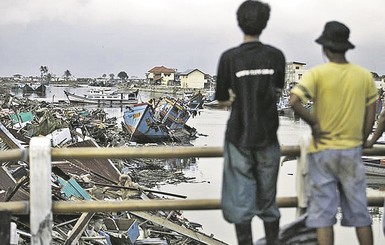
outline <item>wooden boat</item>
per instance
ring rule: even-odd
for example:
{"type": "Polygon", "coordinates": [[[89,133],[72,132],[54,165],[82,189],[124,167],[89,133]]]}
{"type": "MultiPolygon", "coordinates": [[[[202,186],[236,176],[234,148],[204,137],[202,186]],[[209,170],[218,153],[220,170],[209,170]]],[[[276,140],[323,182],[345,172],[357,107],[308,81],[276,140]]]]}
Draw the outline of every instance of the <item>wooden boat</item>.
{"type": "Polygon", "coordinates": [[[64,91],[64,92],[68,99],[71,103],[79,103],[90,104],[107,105],[120,104],[118,105],[127,104],[134,104],[138,103],[138,98],[139,90],[134,91],[136,92],[128,93],[109,92],[101,91],[94,91],[87,94],[81,95],[77,95],[68,91],[64,91]]]}
{"type": "Polygon", "coordinates": [[[191,112],[191,110],[198,111],[199,109],[203,109],[204,98],[203,94],[199,92],[195,94],[194,94],[190,97],[187,100],[187,105],[190,109],[191,112]]]}
{"type": "Polygon", "coordinates": [[[167,128],[163,125],[155,120],[154,115],[154,108],[150,104],[146,103],[141,103],[143,104],[138,104],[131,107],[126,111],[125,110],[123,118],[125,123],[122,123],[123,128],[130,134],[130,141],[139,142],[152,142],[161,141],[169,138],[167,128]]]}
{"type": "MultiPolygon", "coordinates": [[[[377,158],[362,157],[363,162],[365,166],[366,174],[368,176],[372,176],[385,177],[385,161],[383,159],[377,158]]],[[[383,181],[385,182],[385,178],[383,181]]]]}
{"type": "Polygon", "coordinates": [[[220,105],[219,104],[218,100],[213,100],[211,101],[206,101],[203,103],[203,107],[206,108],[216,108],[220,105]]]}
{"type": "Polygon", "coordinates": [[[26,94],[34,93],[39,94],[45,94],[46,92],[46,86],[43,84],[37,83],[35,84],[25,84],[23,88],[23,93],[26,94]]]}
{"type": "MultiPolygon", "coordinates": [[[[379,182],[379,178],[373,178],[374,177],[385,177],[385,159],[381,160],[383,159],[376,157],[370,157],[362,156],[362,161],[365,167],[366,175],[368,177],[372,177],[373,181],[379,182]]],[[[281,164],[288,161],[292,161],[296,159],[296,157],[285,157],[281,162],[281,164]]],[[[383,178],[381,182],[385,185],[385,178],[383,178]]]]}
{"type": "Polygon", "coordinates": [[[180,101],[174,98],[166,97],[159,101],[156,105],[149,103],[143,103],[134,105],[124,112],[122,126],[130,135],[130,141],[141,143],[151,143],[165,141],[181,141],[186,137],[193,136],[196,134],[196,130],[186,125],[187,120],[190,118],[191,114],[188,108],[180,101]]]}

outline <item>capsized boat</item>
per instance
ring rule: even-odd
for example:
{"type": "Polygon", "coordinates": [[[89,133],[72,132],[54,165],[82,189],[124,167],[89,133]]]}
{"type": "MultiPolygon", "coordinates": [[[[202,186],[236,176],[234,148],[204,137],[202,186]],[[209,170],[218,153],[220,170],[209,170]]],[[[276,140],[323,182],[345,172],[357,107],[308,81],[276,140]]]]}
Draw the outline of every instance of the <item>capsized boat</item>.
{"type": "Polygon", "coordinates": [[[34,83],[36,84],[29,83],[31,84],[25,84],[23,88],[23,93],[26,94],[34,93],[41,94],[45,94],[46,92],[46,87],[45,85],[40,83],[34,83]]]}
{"type": "Polygon", "coordinates": [[[137,91],[129,93],[107,92],[95,92],[82,95],[77,95],[68,91],[64,91],[64,92],[68,99],[71,103],[79,103],[90,104],[107,105],[120,104],[118,105],[127,104],[134,104],[138,103],[138,100],[139,90],[135,90],[137,91]]]}
{"type": "Polygon", "coordinates": [[[143,103],[134,105],[128,108],[124,113],[122,126],[130,135],[130,141],[141,143],[151,143],[165,141],[183,141],[184,138],[189,137],[194,137],[196,133],[196,129],[189,127],[186,123],[192,114],[187,107],[180,100],[170,97],[166,97],[161,99],[156,103],[151,103],[153,100],[149,103],[143,103]]]}

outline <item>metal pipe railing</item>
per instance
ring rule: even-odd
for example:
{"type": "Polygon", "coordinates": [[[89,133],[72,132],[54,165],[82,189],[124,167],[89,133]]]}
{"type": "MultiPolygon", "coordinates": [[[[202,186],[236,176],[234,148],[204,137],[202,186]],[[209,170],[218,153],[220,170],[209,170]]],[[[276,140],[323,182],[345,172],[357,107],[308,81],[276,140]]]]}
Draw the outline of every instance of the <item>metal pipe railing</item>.
{"type": "Polygon", "coordinates": [[[26,154],[27,154],[25,150],[13,149],[11,150],[1,151],[0,158],[0,162],[7,161],[16,160],[20,160],[27,159],[26,154]]]}
{"type": "MultiPolygon", "coordinates": [[[[91,148],[87,147],[71,148],[52,148],[51,151],[52,160],[69,159],[91,159],[114,158],[127,158],[125,159],[134,158],[176,158],[199,157],[223,157],[223,147],[198,147],[176,146],[170,147],[162,146],[160,147],[144,147],[138,148],[134,147],[120,148],[91,148]]],[[[1,151],[0,157],[0,161],[19,160],[28,159],[28,150],[21,150],[15,149],[13,150],[1,151]]],[[[299,146],[281,146],[281,150],[282,156],[288,156],[292,157],[299,156],[300,152],[299,146]]],[[[363,155],[368,156],[378,156],[385,155],[385,147],[381,146],[376,146],[376,147],[365,149],[363,151],[363,155]]]]}
{"type": "MultiPolygon", "coordinates": [[[[113,201],[54,201],[52,205],[52,212],[56,214],[81,213],[84,212],[107,212],[130,211],[141,211],[164,210],[214,210],[221,209],[220,200],[216,199],[192,199],[190,200],[135,200],[113,201]]],[[[13,201],[11,202],[0,202],[0,210],[10,212],[14,214],[28,214],[30,209],[30,203],[27,201],[13,201]]],[[[278,197],[276,201],[279,208],[290,208],[297,207],[298,203],[297,197],[278,197]]],[[[384,197],[374,196],[368,196],[368,206],[382,207],[384,203],[384,197]]]]}
{"type": "MultiPolygon", "coordinates": [[[[30,150],[13,150],[3,151],[0,155],[0,161],[21,160],[25,160],[29,159],[30,173],[30,201],[10,202],[0,202],[0,211],[7,211],[17,214],[30,214],[31,226],[31,237],[32,245],[43,244],[50,244],[52,241],[52,213],[108,212],[121,211],[177,210],[201,210],[220,209],[220,199],[174,200],[142,200],[110,201],[57,201],[52,202],[50,177],[51,160],[74,159],[99,159],[106,158],[115,159],[119,158],[123,159],[136,158],[177,158],[200,157],[223,157],[223,148],[219,147],[193,147],[177,146],[169,147],[165,146],[161,147],[143,147],[139,148],[135,147],[119,148],[91,148],[87,147],[77,148],[51,148],[49,140],[44,137],[33,137],[30,142],[30,150]]],[[[289,207],[298,207],[298,202],[297,197],[277,197],[277,204],[280,208],[289,207]]],[[[282,156],[287,156],[292,157],[299,156],[300,150],[299,146],[282,146],[281,149],[282,156]]],[[[385,147],[377,147],[368,149],[364,149],[363,155],[385,155],[385,147]]],[[[368,197],[368,206],[382,206],[384,201],[383,197],[368,197]]]]}

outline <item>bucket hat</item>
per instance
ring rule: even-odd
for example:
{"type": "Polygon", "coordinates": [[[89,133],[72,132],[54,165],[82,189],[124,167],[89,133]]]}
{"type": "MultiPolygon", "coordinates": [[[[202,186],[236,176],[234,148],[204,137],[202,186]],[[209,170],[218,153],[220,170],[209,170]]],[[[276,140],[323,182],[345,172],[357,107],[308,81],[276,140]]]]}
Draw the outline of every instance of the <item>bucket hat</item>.
{"type": "Polygon", "coordinates": [[[317,39],[314,41],[323,46],[338,51],[342,51],[350,49],[353,49],[355,46],[348,40],[349,38],[350,32],[349,28],[345,25],[339,22],[335,21],[331,21],[326,23],[323,31],[321,36],[317,39]]]}

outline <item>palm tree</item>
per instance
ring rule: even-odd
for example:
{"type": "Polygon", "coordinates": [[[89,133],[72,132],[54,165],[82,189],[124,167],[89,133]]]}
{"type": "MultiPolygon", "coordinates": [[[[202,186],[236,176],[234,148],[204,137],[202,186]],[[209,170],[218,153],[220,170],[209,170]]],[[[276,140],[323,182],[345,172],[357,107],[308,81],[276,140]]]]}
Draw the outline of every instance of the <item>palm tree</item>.
{"type": "Polygon", "coordinates": [[[43,77],[47,72],[48,74],[48,67],[46,66],[40,66],[41,78],[43,78],[43,77]]]}
{"type": "Polygon", "coordinates": [[[68,81],[69,77],[73,76],[72,75],[70,71],[69,70],[65,70],[64,75],[66,81],[68,81]]]}

